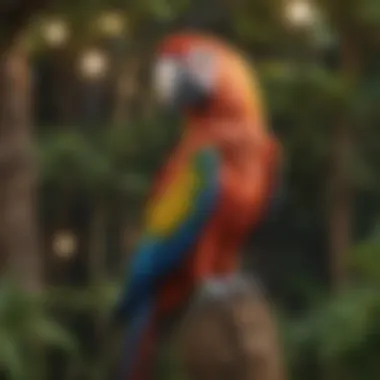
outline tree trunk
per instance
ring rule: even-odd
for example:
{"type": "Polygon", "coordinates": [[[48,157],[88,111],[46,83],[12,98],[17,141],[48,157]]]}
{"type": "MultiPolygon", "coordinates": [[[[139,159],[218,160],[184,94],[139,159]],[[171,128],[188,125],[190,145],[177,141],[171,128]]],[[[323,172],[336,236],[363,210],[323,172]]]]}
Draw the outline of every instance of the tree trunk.
{"type": "Polygon", "coordinates": [[[342,121],[337,127],[333,139],[333,150],[331,160],[331,169],[329,182],[328,195],[329,199],[328,204],[328,218],[329,240],[330,264],[330,278],[333,291],[338,291],[346,284],[347,278],[347,254],[351,244],[352,222],[352,213],[353,191],[347,171],[348,158],[351,151],[352,143],[350,133],[346,121],[342,121]]]}
{"type": "Polygon", "coordinates": [[[26,54],[20,46],[16,45],[1,56],[0,67],[0,94],[1,100],[0,113],[0,246],[4,269],[21,285],[28,291],[35,291],[40,289],[41,283],[41,261],[37,239],[36,196],[36,179],[37,170],[32,138],[31,123],[31,90],[30,71],[26,54]]]}
{"type": "Polygon", "coordinates": [[[139,61],[137,57],[133,59],[129,60],[129,62],[123,65],[117,78],[117,82],[115,85],[115,103],[113,113],[113,120],[114,124],[118,126],[123,124],[127,122],[130,117],[130,110],[132,98],[136,95],[138,83],[137,82],[138,67],[139,61]]]}
{"type": "MultiPolygon", "coordinates": [[[[95,204],[94,213],[91,220],[90,233],[89,262],[90,285],[93,290],[99,289],[104,286],[107,279],[106,257],[107,249],[107,209],[105,204],[100,200],[95,204]]],[[[96,309],[93,314],[94,328],[94,334],[97,344],[97,360],[99,364],[91,378],[94,380],[103,379],[105,376],[104,372],[106,368],[107,354],[109,339],[106,329],[106,315],[104,309],[96,309]]]]}
{"type": "MultiPolygon", "coordinates": [[[[328,183],[328,202],[327,215],[329,231],[330,277],[334,291],[339,291],[346,283],[348,279],[347,266],[347,255],[351,245],[353,215],[354,191],[354,184],[350,172],[351,159],[354,151],[354,141],[353,130],[347,110],[343,110],[341,117],[336,126],[332,140],[332,148],[330,177],[328,183]]],[[[359,71],[358,62],[358,55],[355,44],[355,39],[348,36],[342,39],[341,56],[343,74],[347,82],[351,84],[351,90],[355,85],[359,71]]]]}
{"type": "MultiPolygon", "coordinates": [[[[335,129],[332,141],[331,167],[330,176],[328,183],[328,204],[327,213],[329,236],[330,278],[331,280],[332,292],[337,293],[341,292],[347,284],[349,277],[347,259],[352,242],[353,212],[355,192],[354,181],[350,173],[350,168],[355,147],[355,138],[348,110],[344,109],[335,129]]],[[[346,81],[351,85],[350,89],[353,92],[360,73],[358,46],[355,42],[355,38],[348,33],[343,33],[341,49],[341,58],[342,72],[346,81]]],[[[325,378],[328,380],[338,380],[345,379],[344,367],[334,360],[325,367],[325,378]]]]}

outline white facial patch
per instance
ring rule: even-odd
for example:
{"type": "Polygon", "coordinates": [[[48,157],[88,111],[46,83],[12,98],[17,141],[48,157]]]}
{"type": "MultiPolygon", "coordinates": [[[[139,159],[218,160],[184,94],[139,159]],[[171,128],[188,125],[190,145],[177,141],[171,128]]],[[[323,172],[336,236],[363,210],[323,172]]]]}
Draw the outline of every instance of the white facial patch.
{"type": "Polygon", "coordinates": [[[181,67],[177,61],[173,59],[169,58],[163,58],[158,60],[154,69],[154,74],[153,79],[154,89],[157,95],[159,101],[167,102],[173,97],[181,71],[181,67]]]}
{"type": "Polygon", "coordinates": [[[154,68],[153,78],[154,90],[157,96],[159,102],[169,104],[182,91],[189,91],[189,84],[193,89],[197,89],[200,93],[208,94],[212,93],[216,85],[217,76],[216,59],[212,53],[204,49],[196,48],[190,50],[187,54],[181,57],[162,57],[158,59],[154,68]]]}
{"type": "Polygon", "coordinates": [[[217,69],[216,60],[213,54],[205,49],[199,48],[193,48],[187,56],[187,68],[190,75],[198,85],[202,88],[207,92],[211,92],[215,88],[216,84],[217,69]]]}

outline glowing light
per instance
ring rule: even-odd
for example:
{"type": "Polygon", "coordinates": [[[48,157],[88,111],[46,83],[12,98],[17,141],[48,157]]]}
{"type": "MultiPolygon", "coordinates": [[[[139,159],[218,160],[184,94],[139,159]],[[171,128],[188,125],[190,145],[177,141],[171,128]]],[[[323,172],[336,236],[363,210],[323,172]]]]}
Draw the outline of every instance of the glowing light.
{"type": "Polygon", "coordinates": [[[82,57],[80,61],[80,70],[83,76],[89,79],[95,79],[100,77],[104,75],[107,69],[108,63],[107,57],[103,52],[96,50],[90,50],[85,52],[82,57]]]}
{"type": "Polygon", "coordinates": [[[120,36],[123,32],[125,28],[125,23],[122,14],[117,12],[107,12],[102,15],[99,19],[98,24],[101,31],[105,34],[109,36],[114,37],[120,36]]]}
{"type": "Polygon", "coordinates": [[[59,231],[53,236],[52,247],[53,245],[53,250],[56,256],[62,259],[68,259],[72,257],[76,253],[77,245],[77,240],[75,235],[70,231],[59,231]]]}
{"type": "Polygon", "coordinates": [[[316,18],[316,13],[315,9],[311,3],[307,0],[291,0],[287,2],[285,10],[285,17],[288,22],[293,26],[300,27],[309,26],[313,24],[316,18]]]}
{"type": "Polygon", "coordinates": [[[67,24],[62,20],[50,20],[43,23],[42,28],[42,33],[43,37],[48,44],[54,47],[62,46],[68,39],[69,35],[69,29],[67,24]]]}

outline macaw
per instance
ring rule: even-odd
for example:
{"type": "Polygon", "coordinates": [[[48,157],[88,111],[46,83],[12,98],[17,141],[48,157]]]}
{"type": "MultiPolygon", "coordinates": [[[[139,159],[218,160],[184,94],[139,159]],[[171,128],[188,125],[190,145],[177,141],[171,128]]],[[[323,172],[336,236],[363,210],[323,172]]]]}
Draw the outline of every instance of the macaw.
{"type": "Polygon", "coordinates": [[[235,49],[214,37],[195,33],[177,33],[164,38],[158,46],[153,77],[154,86],[158,99],[163,106],[174,107],[183,117],[184,128],[180,141],[158,177],[146,207],[145,222],[141,239],[133,255],[115,313],[118,320],[129,323],[124,350],[122,379],[131,380],[146,380],[152,377],[155,351],[161,328],[166,318],[187,301],[194,290],[208,278],[228,276],[236,272],[239,265],[239,252],[246,237],[264,216],[275,188],[276,176],[281,160],[279,144],[268,128],[256,78],[248,63],[235,49]]]}

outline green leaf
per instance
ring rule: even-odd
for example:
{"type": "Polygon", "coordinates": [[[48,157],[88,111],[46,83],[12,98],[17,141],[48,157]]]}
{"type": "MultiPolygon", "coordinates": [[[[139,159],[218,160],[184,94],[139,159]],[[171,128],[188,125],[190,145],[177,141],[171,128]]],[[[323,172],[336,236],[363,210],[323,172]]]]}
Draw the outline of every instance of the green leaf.
{"type": "Polygon", "coordinates": [[[27,369],[24,362],[18,342],[15,339],[10,332],[4,331],[4,329],[0,327],[0,368],[6,371],[9,375],[11,380],[26,380],[28,376],[27,369]]]}
{"type": "Polygon", "coordinates": [[[307,347],[315,347],[318,355],[321,360],[326,362],[347,356],[351,352],[360,350],[362,345],[373,332],[378,319],[379,313],[380,302],[377,288],[363,287],[359,287],[350,289],[339,295],[328,299],[312,310],[304,317],[295,321],[291,324],[289,329],[290,339],[293,347],[300,352],[307,347]]]}

